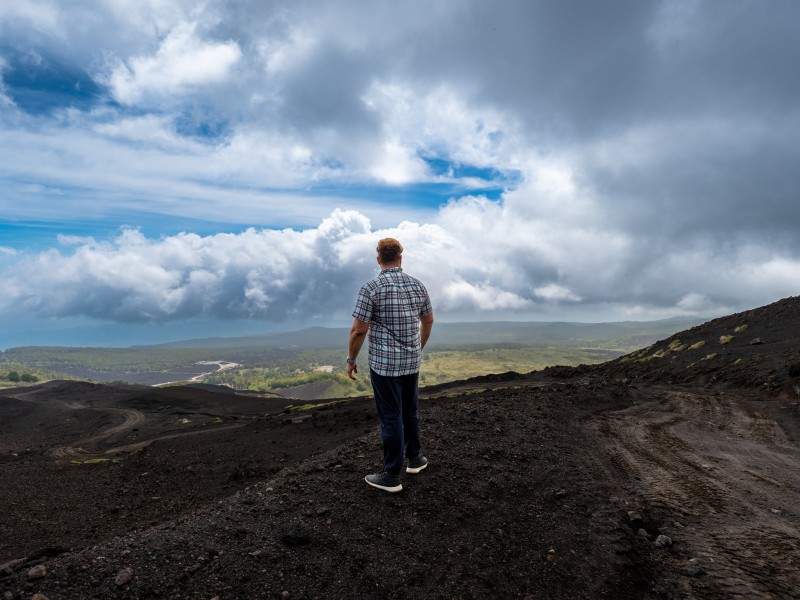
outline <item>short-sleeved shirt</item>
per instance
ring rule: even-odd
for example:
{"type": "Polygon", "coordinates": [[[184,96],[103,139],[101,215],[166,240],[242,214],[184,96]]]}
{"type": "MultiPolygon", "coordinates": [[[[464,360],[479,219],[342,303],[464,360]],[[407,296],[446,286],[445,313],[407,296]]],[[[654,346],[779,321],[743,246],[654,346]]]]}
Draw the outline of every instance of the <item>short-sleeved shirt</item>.
{"type": "Polygon", "coordinates": [[[400,376],[419,372],[422,356],[420,329],[420,318],[432,312],[430,298],[425,287],[419,280],[404,273],[400,267],[385,269],[377,276],[362,286],[358,293],[353,317],[369,324],[369,367],[382,376],[400,376]]]}

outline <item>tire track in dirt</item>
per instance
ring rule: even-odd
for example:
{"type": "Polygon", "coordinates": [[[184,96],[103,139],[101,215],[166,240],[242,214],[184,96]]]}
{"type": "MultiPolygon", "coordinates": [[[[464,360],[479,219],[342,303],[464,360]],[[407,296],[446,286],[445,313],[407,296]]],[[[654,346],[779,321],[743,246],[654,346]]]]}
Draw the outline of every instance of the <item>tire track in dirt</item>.
{"type": "MultiPolygon", "coordinates": [[[[115,435],[124,433],[143,424],[146,420],[145,414],[138,410],[108,407],[87,407],[77,403],[64,402],[63,405],[74,410],[93,410],[123,416],[123,422],[103,430],[89,437],[80,440],[71,445],[58,447],[51,452],[55,458],[67,458],[79,456],[85,458],[94,454],[84,449],[83,446],[94,445],[115,435]]],[[[104,453],[109,453],[107,449],[104,453]]]]}
{"type": "Polygon", "coordinates": [[[652,392],[650,398],[630,408],[595,418],[594,426],[622,474],[641,482],[645,499],[653,509],[678,520],[676,546],[670,560],[678,571],[685,571],[687,558],[695,557],[707,575],[699,577],[682,577],[677,584],[684,598],[798,598],[800,584],[800,448],[788,438],[780,424],[768,415],[769,400],[753,401],[728,393],[665,390],[652,392]]]}
{"type": "MultiPolygon", "coordinates": [[[[116,435],[125,433],[145,423],[146,417],[142,410],[112,407],[97,407],[87,406],[77,401],[58,401],[60,405],[69,410],[90,410],[123,416],[122,422],[102,430],[90,436],[79,440],[69,445],[55,447],[50,454],[57,459],[66,459],[89,460],[93,458],[103,458],[127,452],[137,451],[157,441],[236,429],[243,427],[248,423],[236,423],[210,428],[171,433],[146,439],[137,442],[115,446],[98,451],[87,450],[84,446],[92,446],[116,435]]],[[[28,398],[23,394],[19,394],[16,399],[37,404],[42,402],[28,398]]]]}
{"type": "Polygon", "coordinates": [[[244,427],[248,423],[235,423],[208,429],[200,429],[189,431],[168,434],[129,444],[118,446],[104,450],[102,454],[109,455],[137,451],[157,441],[174,439],[184,437],[219,432],[236,429],[244,427]]]}

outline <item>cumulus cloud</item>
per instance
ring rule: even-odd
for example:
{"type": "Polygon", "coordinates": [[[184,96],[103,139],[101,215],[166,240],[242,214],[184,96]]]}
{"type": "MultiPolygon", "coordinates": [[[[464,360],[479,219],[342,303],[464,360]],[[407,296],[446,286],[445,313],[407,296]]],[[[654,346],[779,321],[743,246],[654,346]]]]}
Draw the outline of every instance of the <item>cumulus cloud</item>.
{"type": "Polygon", "coordinates": [[[216,42],[204,40],[198,35],[196,23],[182,23],[169,32],[153,55],[133,56],[128,61],[119,63],[110,74],[107,82],[115,98],[123,104],[133,104],[149,96],[162,97],[178,94],[196,87],[225,81],[229,77],[232,67],[241,59],[241,50],[235,41],[216,42]]]}
{"type": "Polygon", "coordinates": [[[390,235],[400,238],[406,247],[405,267],[428,284],[436,310],[449,315],[477,311],[486,314],[531,314],[543,305],[557,303],[619,306],[625,315],[658,317],[665,306],[673,306],[672,314],[709,314],[740,300],[753,301],[767,293],[776,296],[791,294],[800,273],[800,260],[752,247],[735,257],[721,257],[703,249],[667,256],[640,269],[630,258],[610,267],[603,277],[589,277],[582,261],[601,264],[614,258],[614,249],[583,243],[587,232],[564,229],[557,236],[529,239],[527,244],[513,237],[545,225],[515,212],[513,206],[498,206],[473,198],[451,203],[435,223],[404,222],[393,228],[375,230],[365,216],[356,211],[336,210],[313,229],[250,229],[238,234],[197,235],[188,233],[150,240],[134,229],[125,230],[109,243],[65,237],[61,241],[76,248],[66,253],[52,249],[25,257],[4,272],[2,287],[5,305],[48,317],[84,316],[128,322],[159,321],[196,317],[253,318],[277,321],[347,313],[358,286],[375,272],[374,247],[377,239],[390,235]],[[493,226],[483,230],[480,244],[475,240],[476,210],[493,226]],[[568,254],[577,255],[577,260],[563,261],[568,254]]]}

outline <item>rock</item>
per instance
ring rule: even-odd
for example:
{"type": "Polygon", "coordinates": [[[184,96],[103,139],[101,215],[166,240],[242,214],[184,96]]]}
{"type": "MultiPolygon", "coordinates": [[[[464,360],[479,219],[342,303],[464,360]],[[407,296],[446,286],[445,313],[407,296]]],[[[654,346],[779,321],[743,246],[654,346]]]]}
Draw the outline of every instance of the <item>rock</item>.
{"type": "Polygon", "coordinates": [[[31,600],[49,600],[45,595],[40,593],[35,593],[31,598],[31,600]]]}
{"type": "Polygon", "coordinates": [[[637,532],[637,535],[645,539],[649,539],[649,533],[643,528],[639,528],[637,532]]]}
{"type": "Polygon", "coordinates": [[[47,575],[47,569],[44,564],[40,564],[35,566],[28,570],[27,574],[27,578],[30,580],[41,579],[47,575]]]}
{"type": "Polygon", "coordinates": [[[760,337],[756,337],[749,342],[750,345],[760,345],[764,343],[760,337]]]}
{"type": "Polygon", "coordinates": [[[12,592],[10,591],[6,591],[3,596],[4,600],[13,600],[14,596],[12,592]]]}
{"type": "Polygon", "coordinates": [[[627,517],[630,524],[635,527],[640,525],[643,521],[642,514],[637,511],[627,511],[627,517]]]}
{"type": "Polygon", "coordinates": [[[704,575],[705,571],[696,559],[691,559],[685,570],[686,575],[693,577],[698,577],[704,575]]]}
{"type": "Polygon", "coordinates": [[[133,568],[127,567],[120,570],[117,574],[114,581],[117,586],[123,586],[127,584],[132,580],[133,576],[133,568]]]}
{"type": "Polygon", "coordinates": [[[281,598],[285,600],[286,599],[290,598],[290,593],[287,591],[285,590],[281,592],[281,598]]]}
{"type": "Polygon", "coordinates": [[[672,539],[666,535],[662,534],[658,535],[654,543],[657,548],[664,548],[672,545],[672,539]]]}
{"type": "Polygon", "coordinates": [[[555,561],[557,556],[556,550],[554,548],[550,548],[547,552],[546,559],[551,562],[555,561]]]}

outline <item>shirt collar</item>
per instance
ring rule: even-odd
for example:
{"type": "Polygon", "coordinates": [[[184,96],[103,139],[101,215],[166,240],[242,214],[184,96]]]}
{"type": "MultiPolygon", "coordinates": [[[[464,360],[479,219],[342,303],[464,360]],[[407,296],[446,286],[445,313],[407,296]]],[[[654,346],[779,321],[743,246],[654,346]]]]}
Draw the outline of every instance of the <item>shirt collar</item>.
{"type": "Polygon", "coordinates": [[[402,272],[402,267],[397,266],[399,267],[392,267],[386,268],[381,270],[381,273],[394,272],[402,272]]]}

